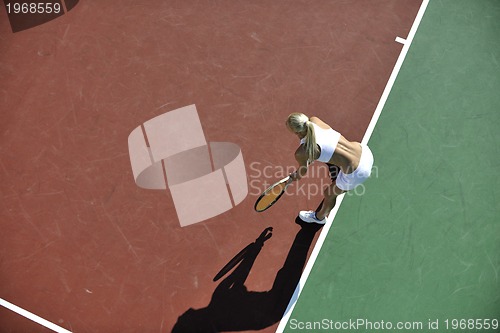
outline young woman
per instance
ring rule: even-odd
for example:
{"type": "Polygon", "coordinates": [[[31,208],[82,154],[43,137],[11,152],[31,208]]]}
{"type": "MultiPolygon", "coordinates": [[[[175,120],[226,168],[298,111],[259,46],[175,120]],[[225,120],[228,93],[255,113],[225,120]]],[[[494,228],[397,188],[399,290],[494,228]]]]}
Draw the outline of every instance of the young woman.
{"type": "Polygon", "coordinates": [[[332,183],[324,190],[324,199],[319,211],[300,211],[299,216],[304,222],[325,224],[327,216],[335,205],[337,196],[356,187],[361,184],[370,176],[374,159],[371,151],[368,146],[349,141],[339,133],[334,130],[327,124],[317,117],[309,117],[302,113],[292,113],[287,118],[286,125],[289,130],[298,136],[301,143],[294,154],[299,165],[298,169],[290,175],[293,181],[301,179],[306,173],[309,165],[316,160],[326,163],[329,167],[332,179],[332,183]]]}

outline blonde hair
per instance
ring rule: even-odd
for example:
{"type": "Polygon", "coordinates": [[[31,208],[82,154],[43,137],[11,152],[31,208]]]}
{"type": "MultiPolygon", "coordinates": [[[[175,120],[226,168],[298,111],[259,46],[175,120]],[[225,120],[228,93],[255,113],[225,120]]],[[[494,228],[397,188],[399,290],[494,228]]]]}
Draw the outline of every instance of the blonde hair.
{"type": "Polygon", "coordinates": [[[313,123],[309,119],[309,117],[302,113],[293,113],[288,116],[286,123],[289,128],[295,133],[300,133],[305,132],[305,145],[306,151],[308,158],[308,164],[312,163],[315,159],[315,156],[318,151],[316,143],[315,134],[313,123]]]}

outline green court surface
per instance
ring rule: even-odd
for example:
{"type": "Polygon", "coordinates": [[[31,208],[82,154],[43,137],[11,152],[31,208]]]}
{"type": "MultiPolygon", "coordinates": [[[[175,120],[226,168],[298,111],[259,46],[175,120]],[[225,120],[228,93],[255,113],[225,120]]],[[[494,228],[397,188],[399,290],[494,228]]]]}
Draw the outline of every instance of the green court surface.
{"type": "Polygon", "coordinates": [[[498,173],[500,165],[500,0],[431,0],[369,142],[375,157],[374,175],[366,184],[366,192],[363,196],[346,195],[284,332],[500,332],[492,327],[493,319],[500,320],[500,185],[498,173]]]}

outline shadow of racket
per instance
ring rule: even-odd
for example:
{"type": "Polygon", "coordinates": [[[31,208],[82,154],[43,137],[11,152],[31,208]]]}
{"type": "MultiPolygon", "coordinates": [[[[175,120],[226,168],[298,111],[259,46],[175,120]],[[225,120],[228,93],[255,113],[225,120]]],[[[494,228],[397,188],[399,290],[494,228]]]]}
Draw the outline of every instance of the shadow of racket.
{"type": "Polygon", "coordinates": [[[213,279],[214,282],[218,281],[222,277],[241,262],[245,257],[246,253],[254,246],[262,246],[265,241],[272,237],[272,233],[273,227],[267,227],[256,240],[255,242],[248,245],[237,254],[217,273],[213,279]]]}

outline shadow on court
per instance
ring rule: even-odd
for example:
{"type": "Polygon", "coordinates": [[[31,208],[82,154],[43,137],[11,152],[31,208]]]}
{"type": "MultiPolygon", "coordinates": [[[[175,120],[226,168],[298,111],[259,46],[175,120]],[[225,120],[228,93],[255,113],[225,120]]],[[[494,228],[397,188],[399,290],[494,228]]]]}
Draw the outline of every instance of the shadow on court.
{"type": "Polygon", "coordinates": [[[173,328],[171,333],[204,333],[251,330],[260,330],[277,323],[282,317],[296,288],[303,270],[311,244],[317,231],[321,229],[321,225],[312,225],[302,222],[298,217],[295,222],[301,227],[296,236],[282,268],[278,271],[272,287],[269,291],[261,292],[248,291],[244,284],[257,257],[266,241],[272,237],[272,228],[266,228],[255,241],[247,246],[241,251],[213,278],[215,282],[236,266],[232,273],[222,280],[215,290],[208,306],[200,309],[190,309],[181,315],[173,328]]]}

